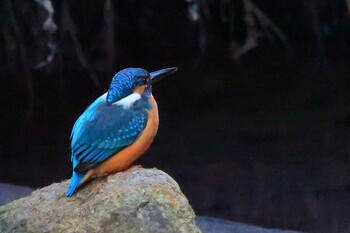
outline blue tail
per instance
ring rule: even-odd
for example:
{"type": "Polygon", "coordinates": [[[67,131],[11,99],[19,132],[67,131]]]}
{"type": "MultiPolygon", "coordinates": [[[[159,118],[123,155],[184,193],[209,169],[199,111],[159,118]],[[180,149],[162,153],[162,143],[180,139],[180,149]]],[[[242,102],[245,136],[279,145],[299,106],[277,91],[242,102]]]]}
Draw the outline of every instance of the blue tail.
{"type": "Polygon", "coordinates": [[[74,170],[72,176],[71,180],[70,185],[66,193],[67,198],[68,197],[72,196],[72,195],[82,179],[83,179],[84,175],[85,174],[76,173],[74,170]]]}

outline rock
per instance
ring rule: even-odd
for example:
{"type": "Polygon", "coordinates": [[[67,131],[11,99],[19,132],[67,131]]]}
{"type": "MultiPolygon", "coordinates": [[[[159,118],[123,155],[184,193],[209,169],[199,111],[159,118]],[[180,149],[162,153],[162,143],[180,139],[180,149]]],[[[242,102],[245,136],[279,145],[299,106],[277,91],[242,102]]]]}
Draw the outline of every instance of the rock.
{"type": "Polygon", "coordinates": [[[76,192],[70,199],[65,196],[65,192],[69,184],[68,180],[48,186],[33,192],[30,196],[17,200],[0,207],[0,232],[100,232],[182,232],[187,233],[200,232],[195,223],[195,215],[186,198],[181,191],[177,183],[168,174],[156,169],[133,168],[104,178],[96,179],[76,192]]]}
{"type": "Polygon", "coordinates": [[[3,183],[0,183],[0,206],[5,204],[16,199],[26,196],[30,194],[34,191],[33,189],[28,187],[15,185],[3,183]]]}
{"type": "Polygon", "coordinates": [[[196,218],[196,222],[199,228],[201,229],[202,233],[235,233],[233,232],[242,233],[303,233],[301,232],[287,230],[273,229],[268,229],[260,227],[242,223],[239,223],[231,221],[225,220],[209,217],[197,216],[196,218]]]}

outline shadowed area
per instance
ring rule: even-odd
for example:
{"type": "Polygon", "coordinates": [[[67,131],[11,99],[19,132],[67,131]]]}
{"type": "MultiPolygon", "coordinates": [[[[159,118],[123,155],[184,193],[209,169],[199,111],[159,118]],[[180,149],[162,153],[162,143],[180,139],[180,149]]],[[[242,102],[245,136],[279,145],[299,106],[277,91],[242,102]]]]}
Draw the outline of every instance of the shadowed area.
{"type": "Polygon", "coordinates": [[[146,167],[156,167],[169,173],[179,184],[197,214],[271,228],[318,232],[349,232],[350,158],[350,81],[350,47],[349,6],[346,0],[299,1],[290,0],[282,1],[241,0],[233,1],[182,1],[174,0],[124,1],[49,1],[4,0],[4,8],[0,10],[2,33],[0,37],[0,71],[1,79],[0,104],[0,182],[39,188],[71,177],[70,136],[74,122],[97,97],[106,92],[115,73],[127,67],[141,67],[151,72],[166,67],[178,67],[177,73],[153,86],[153,94],[158,103],[160,122],[158,133],[149,150],[135,162],[146,167]]]}

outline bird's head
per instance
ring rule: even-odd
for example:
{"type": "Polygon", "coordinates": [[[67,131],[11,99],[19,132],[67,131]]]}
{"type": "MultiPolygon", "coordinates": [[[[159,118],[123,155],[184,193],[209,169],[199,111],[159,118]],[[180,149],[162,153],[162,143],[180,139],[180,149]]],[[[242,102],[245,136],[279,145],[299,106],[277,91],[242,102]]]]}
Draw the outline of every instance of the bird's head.
{"type": "Polygon", "coordinates": [[[156,71],[150,73],[142,68],[127,68],[120,71],[114,76],[111,82],[108,92],[106,101],[109,105],[135,92],[143,95],[150,96],[152,93],[152,84],[169,75],[175,72],[177,70],[176,66],[171,68],[168,68],[156,71]]]}

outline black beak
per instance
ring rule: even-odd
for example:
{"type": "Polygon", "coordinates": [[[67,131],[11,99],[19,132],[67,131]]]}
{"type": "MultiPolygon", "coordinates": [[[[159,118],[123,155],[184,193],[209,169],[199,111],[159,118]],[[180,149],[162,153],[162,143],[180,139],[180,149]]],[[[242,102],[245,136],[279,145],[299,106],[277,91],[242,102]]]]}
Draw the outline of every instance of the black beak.
{"type": "Polygon", "coordinates": [[[153,84],[158,81],[172,74],[177,71],[177,67],[170,67],[172,68],[168,68],[156,71],[150,73],[151,81],[152,85],[153,84]]]}

